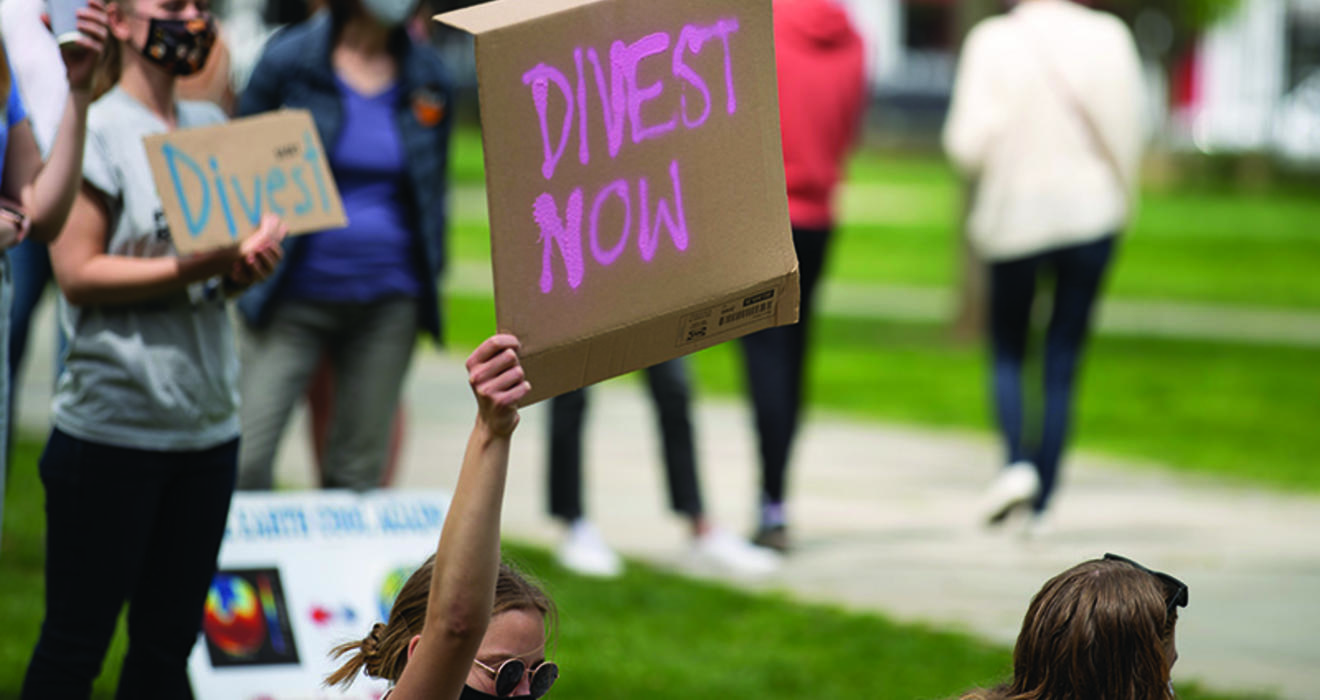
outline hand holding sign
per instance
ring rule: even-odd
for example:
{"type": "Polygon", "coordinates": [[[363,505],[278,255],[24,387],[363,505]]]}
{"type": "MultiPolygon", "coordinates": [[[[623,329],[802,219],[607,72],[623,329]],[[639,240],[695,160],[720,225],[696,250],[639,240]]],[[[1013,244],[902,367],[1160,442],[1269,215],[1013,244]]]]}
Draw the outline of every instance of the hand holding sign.
{"type": "Polygon", "coordinates": [[[771,326],[796,322],[798,301],[797,266],[790,229],[779,128],[771,3],[761,0],[569,0],[539,3],[516,0],[494,0],[444,14],[437,19],[475,34],[498,328],[519,337],[519,360],[534,388],[522,401],[527,404],[771,326]]]}
{"type": "Polygon", "coordinates": [[[245,239],[238,247],[238,258],[227,278],[228,282],[237,287],[244,288],[264,280],[272,274],[282,259],[283,252],[282,241],[288,233],[288,228],[279,217],[273,214],[268,214],[263,217],[260,226],[255,233],[245,239]]]}
{"type": "Polygon", "coordinates": [[[479,419],[494,435],[509,436],[517,426],[519,419],[517,409],[519,404],[531,390],[519,361],[518,355],[521,345],[515,336],[500,333],[487,339],[471,354],[466,363],[469,374],[469,381],[478,402],[479,419]]]}

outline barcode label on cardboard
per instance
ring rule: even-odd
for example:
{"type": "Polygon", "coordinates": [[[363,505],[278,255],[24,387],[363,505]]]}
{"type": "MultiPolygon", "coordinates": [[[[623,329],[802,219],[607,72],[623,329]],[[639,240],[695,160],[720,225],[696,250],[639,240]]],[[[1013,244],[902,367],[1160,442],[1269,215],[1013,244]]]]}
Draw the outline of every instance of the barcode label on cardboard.
{"type": "Polygon", "coordinates": [[[727,301],[687,315],[682,318],[679,331],[678,346],[682,346],[718,336],[734,331],[742,327],[775,315],[776,299],[775,289],[771,288],[727,301]]]}

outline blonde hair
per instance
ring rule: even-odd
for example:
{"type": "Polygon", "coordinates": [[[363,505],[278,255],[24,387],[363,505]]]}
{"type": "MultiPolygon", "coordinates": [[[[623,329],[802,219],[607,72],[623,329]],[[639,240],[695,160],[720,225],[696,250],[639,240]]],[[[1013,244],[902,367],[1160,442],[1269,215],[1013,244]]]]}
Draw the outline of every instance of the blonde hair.
{"type": "MultiPolygon", "coordinates": [[[[339,645],[330,652],[335,660],[348,655],[347,661],[325,679],[325,686],[350,685],[359,673],[393,682],[399,679],[408,660],[408,648],[412,638],[421,633],[425,621],[434,563],[432,555],[408,579],[398,593],[387,622],[374,624],[367,636],[360,640],[339,645]]],[[[538,612],[552,629],[555,624],[556,609],[553,602],[541,588],[507,563],[501,563],[496,581],[492,617],[513,609],[538,612]]]]}
{"type": "Polygon", "coordinates": [[[1049,580],[1032,599],[1014,650],[1014,672],[1011,682],[993,689],[977,689],[963,696],[963,700],[1168,700],[1173,632],[1178,614],[1166,604],[1168,593],[1158,578],[1124,561],[1094,560],[1081,563],[1049,580]]]}

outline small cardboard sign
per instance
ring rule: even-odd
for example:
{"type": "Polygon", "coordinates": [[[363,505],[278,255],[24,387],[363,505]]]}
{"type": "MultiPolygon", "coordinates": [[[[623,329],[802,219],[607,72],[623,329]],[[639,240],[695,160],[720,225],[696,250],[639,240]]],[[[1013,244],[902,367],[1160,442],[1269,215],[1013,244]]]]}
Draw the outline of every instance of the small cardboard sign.
{"type": "Polygon", "coordinates": [[[293,235],[346,226],[346,219],[325,152],[309,113],[304,110],[284,110],[218,125],[185,129],[144,137],[144,142],[159,196],[178,252],[185,254],[229,246],[253,233],[265,213],[279,214],[293,235]]]}
{"type": "Polygon", "coordinates": [[[530,403],[769,327],[797,321],[797,263],[791,239],[780,137],[771,3],[763,0],[497,0],[437,16],[437,20],[475,34],[498,327],[523,341],[522,361],[532,387],[530,403]]]}

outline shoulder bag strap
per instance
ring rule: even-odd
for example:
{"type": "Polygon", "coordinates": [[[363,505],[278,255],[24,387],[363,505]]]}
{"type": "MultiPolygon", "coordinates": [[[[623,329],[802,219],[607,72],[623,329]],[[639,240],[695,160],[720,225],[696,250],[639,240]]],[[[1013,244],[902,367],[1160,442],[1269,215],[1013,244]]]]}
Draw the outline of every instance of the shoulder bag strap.
{"type": "Polygon", "coordinates": [[[1034,46],[1048,80],[1070,109],[1080,120],[1094,148],[1106,163],[1124,195],[1130,199],[1129,187],[1118,159],[1103,137],[1101,130],[1093,117],[1070,87],[1046,47],[1040,40],[1033,28],[1029,26],[1030,20],[1018,14],[1016,22],[1027,37],[1028,43],[1034,46]]]}

